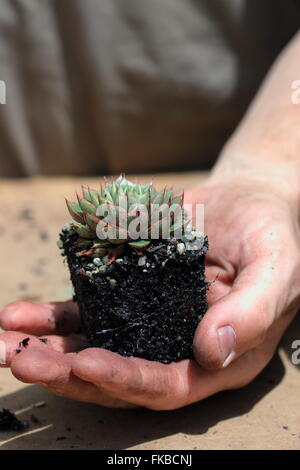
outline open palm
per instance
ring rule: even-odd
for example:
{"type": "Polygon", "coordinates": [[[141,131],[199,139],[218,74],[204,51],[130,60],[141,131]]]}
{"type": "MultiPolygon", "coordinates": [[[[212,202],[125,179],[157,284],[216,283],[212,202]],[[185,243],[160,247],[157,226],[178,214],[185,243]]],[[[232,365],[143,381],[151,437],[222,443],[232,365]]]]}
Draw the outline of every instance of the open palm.
{"type": "Polygon", "coordinates": [[[209,238],[210,246],[207,258],[207,277],[212,283],[208,293],[209,309],[197,330],[194,341],[194,351],[195,359],[163,364],[132,357],[126,358],[100,348],[88,348],[85,338],[77,334],[80,322],[77,306],[73,302],[38,304],[18,302],[9,305],[0,314],[0,326],[7,331],[0,336],[6,347],[6,359],[4,367],[10,367],[14,375],[23,382],[39,384],[54,393],[75,399],[115,407],[141,406],[159,410],[175,409],[200,400],[221,390],[237,388],[247,384],[265,367],[272,357],[282,335],[294,316],[299,304],[300,285],[299,280],[300,254],[298,221],[298,209],[275,190],[254,180],[241,182],[235,181],[226,182],[216,185],[209,182],[188,192],[185,197],[187,202],[205,202],[205,230],[209,238]],[[26,337],[31,338],[27,347],[17,345],[26,337]],[[40,337],[47,338],[46,342],[40,341],[40,337]]]}

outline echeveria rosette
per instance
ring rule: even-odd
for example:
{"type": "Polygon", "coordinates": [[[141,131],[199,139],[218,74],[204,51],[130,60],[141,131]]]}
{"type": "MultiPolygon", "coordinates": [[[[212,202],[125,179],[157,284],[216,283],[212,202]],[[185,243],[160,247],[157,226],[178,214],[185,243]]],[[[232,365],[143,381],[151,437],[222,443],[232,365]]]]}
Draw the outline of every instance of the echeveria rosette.
{"type": "Polygon", "coordinates": [[[186,212],[183,207],[184,193],[175,196],[171,189],[156,190],[151,183],[144,185],[134,184],[121,175],[118,179],[106,183],[99,191],[86,186],[82,186],[82,196],[77,196],[77,202],[66,201],[69,212],[74,222],[71,224],[71,228],[76,231],[79,237],[76,243],[79,249],[77,256],[85,256],[93,258],[101,258],[108,255],[111,262],[128,249],[134,250],[141,253],[148,248],[152,241],[151,236],[153,231],[161,235],[163,223],[168,223],[170,238],[180,231],[184,232],[186,227],[189,223],[186,212]],[[147,220],[147,224],[142,234],[143,236],[137,239],[133,239],[128,228],[132,222],[143,216],[143,210],[147,220]],[[181,209],[178,218],[172,210],[172,206],[181,209]],[[114,224],[107,221],[110,211],[114,216],[114,224]],[[117,234],[111,238],[110,233],[117,234]],[[154,221],[155,211],[157,216],[154,221]],[[156,208],[153,213],[153,207],[156,208]]]}

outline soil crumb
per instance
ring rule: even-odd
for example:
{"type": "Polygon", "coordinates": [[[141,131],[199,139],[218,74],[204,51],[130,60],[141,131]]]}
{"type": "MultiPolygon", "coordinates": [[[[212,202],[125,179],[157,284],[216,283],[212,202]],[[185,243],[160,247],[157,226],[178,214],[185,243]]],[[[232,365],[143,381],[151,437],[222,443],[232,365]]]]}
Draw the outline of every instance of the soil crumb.
{"type": "Polygon", "coordinates": [[[2,412],[0,412],[0,431],[22,431],[28,427],[28,423],[26,421],[22,421],[18,420],[14,413],[7,409],[3,408],[2,412]]]}
{"type": "Polygon", "coordinates": [[[19,343],[19,347],[22,347],[22,345],[25,349],[28,345],[30,340],[30,338],[28,337],[24,339],[19,343]]]}

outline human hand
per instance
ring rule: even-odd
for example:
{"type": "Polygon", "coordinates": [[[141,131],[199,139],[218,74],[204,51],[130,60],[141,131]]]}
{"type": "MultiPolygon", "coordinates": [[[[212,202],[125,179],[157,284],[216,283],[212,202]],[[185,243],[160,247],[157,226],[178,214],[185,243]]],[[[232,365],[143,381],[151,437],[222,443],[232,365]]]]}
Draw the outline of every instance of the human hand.
{"type": "Polygon", "coordinates": [[[203,201],[205,206],[205,230],[210,241],[206,271],[207,278],[213,282],[208,293],[209,309],[197,330],[194,341],[194,353],[198,363],[205,369],[212,370],[228,368],[229,364],[236,365],[239,379],[231,383],[232,388],[250,382],[272,357],[279,341],[285,330],[295,315],[300,305],[300,288],[299,215],[298,201],[272,183],[272,179],[256,178],[252,174],[241,181],[240,177],[221,181],[218,175],[201,188],[192,190],[188,195],[190,202],[203,201]]]}
{"type": "Polygon", "coordinates": [[[207,255],[207,279],[213,281],[208,294],[209,310],[197,329],[194,344],[195,360],[184,360],[168,364],[162,364],[132,357],[126,358],[100,348],[87,348],[83,338],[72,334],[78,329],[79,315],[74,303],[45,304],[15,303],[4,309],[0,315],[0,325],[7,330],[16,330],[1,334],[0,339],[6,343],[7,355],[6,366],[11,367],[13,374],[24,382],[37,383],[56,394],[84,401],[119,407],[142,406],[153,409],[175,409],[200,400],[221,390],[237,388],[247,384],[262,370],[272,357],[280,338],[295,314],[299,303],[299,276],[300,258],[297,208],[280,192],[270,185],[263,184],[253,178],[243,181],[209,182],[186,193],[187,202],[205,202],[206,229],[211,245],[207,255]],[[31,337],[28,347],[16,354],[17,343],[29,335],[49,335],[47,344],[40,342],[35,336],[31,337]],[[220,327],[225,329],[218,333],[220,327]]]}

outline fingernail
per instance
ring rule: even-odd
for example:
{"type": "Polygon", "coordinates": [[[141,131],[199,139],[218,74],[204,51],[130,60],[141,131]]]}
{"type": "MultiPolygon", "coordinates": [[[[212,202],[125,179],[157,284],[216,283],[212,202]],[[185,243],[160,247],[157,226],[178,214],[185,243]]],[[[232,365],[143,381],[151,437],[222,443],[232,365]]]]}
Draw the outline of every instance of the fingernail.
{"type": "Polygon", "coordinates": [[[0,365],[5,365],[6,363],[6,345],[4,341],[0,340],[0,365]]]}
{"type": "Polygon", "coordinates": [[[231,361],[233,360],[234,356],[234,350],[236,339],[236,335],[234,329],[230,325],[226,325],[226,326],[219,328],[217,332],[218,334],[218,338],[220,351],[223,364],[221,365],[224,367],[228,366],[231,361]]]}

